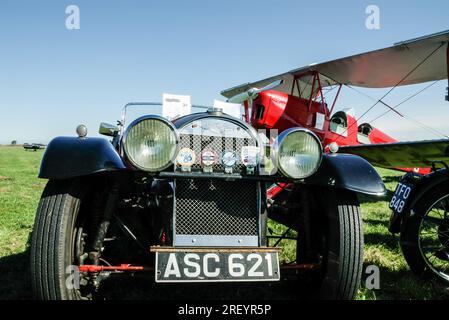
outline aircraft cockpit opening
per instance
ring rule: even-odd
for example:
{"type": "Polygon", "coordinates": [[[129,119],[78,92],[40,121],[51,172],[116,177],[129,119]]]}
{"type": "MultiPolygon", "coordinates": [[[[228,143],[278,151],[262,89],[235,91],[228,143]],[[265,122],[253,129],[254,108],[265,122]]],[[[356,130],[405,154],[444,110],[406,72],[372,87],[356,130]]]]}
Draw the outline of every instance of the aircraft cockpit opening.
{"type": "Polygon", "coordinates": [[[331,131],[340,135],[345,136],[347,135],[347,117],[346,115],[343,111],[339,111],[332,116],[330,120],[330,129],[331,131]]]}

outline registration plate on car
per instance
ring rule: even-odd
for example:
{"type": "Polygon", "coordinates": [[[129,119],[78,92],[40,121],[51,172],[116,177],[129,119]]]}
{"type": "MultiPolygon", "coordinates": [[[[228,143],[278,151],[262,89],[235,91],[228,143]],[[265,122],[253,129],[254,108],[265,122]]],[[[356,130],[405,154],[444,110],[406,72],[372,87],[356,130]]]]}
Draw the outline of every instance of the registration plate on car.
{"type": "Polygon", "coordinates": [[[397,186],[394,194],[389,204],[389,208],[394,211],[394,213],[398,214],[402,213],[404,209],[413,187],[414,186],[403,182],[399,182],[397,186]]]}
{"type": "Polygon", "coordinates": [[[278,281],[280,278],[280,272],[278,254],[279,250],[277,248],[233,249],[210,249],[206,248],[202,249],[197,248],[191,249],[157,247],[152,249],[156,254],[156,259],[155,278],[156,282],[191,282],[258,281],[278,281]]]}

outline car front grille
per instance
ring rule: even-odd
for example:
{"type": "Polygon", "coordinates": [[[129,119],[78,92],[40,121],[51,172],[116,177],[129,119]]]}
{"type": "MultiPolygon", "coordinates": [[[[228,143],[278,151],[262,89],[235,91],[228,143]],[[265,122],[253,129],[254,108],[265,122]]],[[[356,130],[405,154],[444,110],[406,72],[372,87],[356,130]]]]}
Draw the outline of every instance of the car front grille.
{"type": "Polygon", "coordinates": [[[212,237],[223,236],[235,236],[258,237],[259,229],[260,198],[258,182],[237,180],[235,181],[200,179],[179,179],[175,181],[176,186],[175,190],[175,224],[174,228],[175,236],[186,236],[199,235],[212,237]]]}

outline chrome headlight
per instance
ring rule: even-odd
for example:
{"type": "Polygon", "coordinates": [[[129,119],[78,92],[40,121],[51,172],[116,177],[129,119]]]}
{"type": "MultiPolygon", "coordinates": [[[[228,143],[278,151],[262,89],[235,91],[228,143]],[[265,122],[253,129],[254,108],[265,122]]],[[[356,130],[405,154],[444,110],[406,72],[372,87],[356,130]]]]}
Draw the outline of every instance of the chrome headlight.
{"type": "Polygon", "coordinates": [[[321,162],[322,156],[322,146],[320,141],[314,133],[304,128],[290,128],[280,134],[274,143],[274,148],[275,162],[278,166],[279,170],[287,177],[295,179],[303,179],[313,174],[318,168],[321,162]]]}
{"type": "Polygon", "coordinates": [[[128,158],[134,166],[144,171],[157,172],[163,170],[173,163],[178,151],[178,133],[172,124],[163,118],[156,116],[144,116],[132,122],[126,132],[124,138],[124,150],[128,158]]]}

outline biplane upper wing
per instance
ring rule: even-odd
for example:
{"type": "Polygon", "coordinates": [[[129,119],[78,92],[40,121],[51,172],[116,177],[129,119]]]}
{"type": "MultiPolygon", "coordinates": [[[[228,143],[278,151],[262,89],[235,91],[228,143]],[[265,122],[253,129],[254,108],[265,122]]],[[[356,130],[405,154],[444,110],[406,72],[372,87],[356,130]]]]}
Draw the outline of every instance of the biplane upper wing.
{"type": "Polygon", "coordinates": [[[282,79],[283,83],[275,89],[290,95],[295,76],[303,75],[308,71],[318,71],[321,75],[320,79],[322,87],[330,86],[336,84],[344,84],[372,88],[378,88],[393,87],[401,81],[400,85],[407,85],[448,78],[448,52],[449,30],[427,36],[397,43],[390,47],[326,62],[307,66],[296,69],[258,81],[244,84],[224,90],[220,93],[228,98],[254,87],[261,87],[278,80],[282,79]],[[420,66],[401,82],[404,77],[419,65],[420,66]]]}
{"type": "Polygon", "coordinates": [[[432,140],[405,142],[401,142],[381,144],[349,146],[343,146],[339,148],[339,153],[348,153],[361,156],[375,166],[394,169],[401,168],[422,168],[431,167],[433,162],[438,161],[444,161],[449,165],[449,139],[444,139],[440,140],[432,140]]]}

